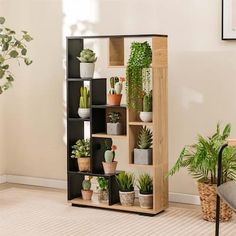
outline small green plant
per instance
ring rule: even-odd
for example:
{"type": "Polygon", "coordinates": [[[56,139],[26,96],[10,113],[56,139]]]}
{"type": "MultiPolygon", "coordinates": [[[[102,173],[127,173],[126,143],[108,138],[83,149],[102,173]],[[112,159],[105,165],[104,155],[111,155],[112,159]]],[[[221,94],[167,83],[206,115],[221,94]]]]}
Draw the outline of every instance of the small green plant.
{"type": "MultiPolygon", "coordinates": [[[[196,143],[192,145],[185,146],[182,150],[178,159],[175,164],[169,172],[168,175],[173,175],[181,169],[179,168],[187,168],[189,174],[195,179],[201,182],[212,184],[216,184],[217,180],[217,164],[218,154],[221,147],[226,141],[230,134],[231,129],[231,125],[227,124],[221,132],[220,127],[221,125],[217,124],[216,131],[212,136],[204,138],[204,137],[198,134],[198,139],[196,143]]],[[[223,182],[236,179],[236,147],[229,147],[223,153],[222,167],[223,179],[222,177],[223,182]]]]}
{"type": "Polygon", "coordinates": [[[120,119],[120,115],[122,115],[118,112],[110,112],[108,115],[108,116],[110,123],[118,123],[120,119]]]}
{"type": "Polygon", "coordinates": [[[80,89],[80,108],[89,108],[90,106],[90,95],[89,90],[85,87],[82,86],[80,89]]]}
{"type": "Polygon", "coordinates": [[[90,49],[86,48],[87,49],[83,49],[80,54],[80,57],[76,57],[83,63],[92,63],[96,62],[97,58],[94,52],[90,49]]]}
{"type": "Polygon", "coordinates": [[[88,191],[91,189],[91,178],[83,180],[82,185],[83,190],[88,191]]]}
{"type": "Polygon", "coordinates": [[[108,189],[108,180],[104,177],[98,177],[97,181],[98,183],[98,189],[102,191],[107,191],[108,189]]]}
{"type": "Polygon", "coordinates": [[[88,139],[80,139],[78,140],[77,140],[76,144],[72,146],[72,153],[71,158],[77,158],[86,157],[90,157],[90,140],[88,139]]]}
{"type": "Polygon", "coordinates": [[[143,127],[142,127],[139,133],[138,138],[138,142],[137,144],[139,149],[150,149],[152,145],[152,140],[153,142],[152,135],[153,137],[151,130],[145,126],[143,127]]]}
{"type": "Polygon", "coordinates": [[[15,31],[9,28],[4,25],[5,21],[5,17],[0,17],[0,79],[3,83],[0,83],[0,94],[11,87],[14,80],[14,76],[12,72],[10,70],[11,61],[16,60],[20,66],[20,60],[23,60],[26,65],[29,65],[33,62],[27,56],[28,51],[27,50],[27,45],[25,45],[34,39],[31,37],[27,31],[22,31],[22,34],[21,38],[17,38],[16,33],[15,31]]]}
{"type": "Polygon", "coordinates": [[[153,182],[152,178],[149,174],[145,173],[140,175],[137,181],[138,182],[137,186],[139,189],[141,194],[152,194],[153,192],[153,182]]]}
{"type": "Polygon", "coordinates": [[[150,94],[145,94],[143,98],[143,112],[152,112],[152,95],[150,94]]]}
{"type": "Polygon", "coordinates": [[[116,77],[111,77],[110,80],[110,85],[109,94],[121,94],[123,86],[123,81],[124,83],[125,79],[124,77],[120,77],[114,76],[116,77]]]}
{"type": "Polygon", "coordinates": [[[126,73],[126,87],[127,103],[128,107],[133,109],[134,110],[141,110],[142,106],[142,102],[141,100],[143,92],[143,79],[142,72],[143,68],[149,68],[152,61],[152,51],[150,46],[148,42],[146,41],[142,43],[138,42],[133,42],[131,45],[131,51],[127,66],[126,73]]]}
{"type": "Polygon", "coordinates": [[[129,192],[134,190],[134,179],[135,181],[134,174],[132,173],[128,173],[123,171],[121,172],[117,175],[116,174],[116,178],[120,191],[125,192],[129,192]]]}

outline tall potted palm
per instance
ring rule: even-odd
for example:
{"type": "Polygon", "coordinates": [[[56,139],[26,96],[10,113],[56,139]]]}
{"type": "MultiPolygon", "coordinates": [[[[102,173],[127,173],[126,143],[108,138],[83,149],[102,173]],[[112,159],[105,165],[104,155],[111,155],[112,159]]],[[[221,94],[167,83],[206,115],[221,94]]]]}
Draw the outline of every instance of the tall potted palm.
{"type": "MultiPolygon", "coordinates": [[[[182,168],[187,168],[188,172],[193,178],[197,180],[198,184],[198,189],[200,197],[203,216],[204,219],[210,221],[215,221],[215,207],[217,175],[217,162],[218,154],[219,150],[229,136],[231,129],[231,125],[227,124],[221,132],[220,127],[221,125],[217,124],[216,132],[211,136],[206,138],[198,134],[198,139],[196,143],[192,145],[185,146],[181,152],[179,157],[173,168],[169,171],[169,175],[173,175],[177,172],[182,168]]],[[[229,147],[224,151],[223,162],[223,173],[223,182],[236,179],[236,147],[229,147]]],[[[232,211],[226,204],[222,202],[221,209],[221,221],[228,221],[232,216],[232,211]]]]}

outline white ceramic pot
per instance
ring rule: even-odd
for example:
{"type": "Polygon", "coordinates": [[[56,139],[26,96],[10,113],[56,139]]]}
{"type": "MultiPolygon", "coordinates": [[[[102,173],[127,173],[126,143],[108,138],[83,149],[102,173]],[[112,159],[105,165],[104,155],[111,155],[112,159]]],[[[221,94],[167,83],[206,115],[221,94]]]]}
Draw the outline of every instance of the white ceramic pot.
{"type": "Polygon", "coordinates": [[[78,110],[78,114],[81,118],[85,119],[90,117],[90,108],[79,108],[78,110]]]}
{"type": "Polygon", "coordinates": [[[83,78],[93,78],[94,71],[95,65],[95,63],[80,63],[80,77],[83,78]]]}
{"type": "Polygon", "coordinates": [[[152,113],[154,112],[140,112],[139,116],[141,120],[141,121],[146,122],[151,122],[152,120],[152,113]]]}

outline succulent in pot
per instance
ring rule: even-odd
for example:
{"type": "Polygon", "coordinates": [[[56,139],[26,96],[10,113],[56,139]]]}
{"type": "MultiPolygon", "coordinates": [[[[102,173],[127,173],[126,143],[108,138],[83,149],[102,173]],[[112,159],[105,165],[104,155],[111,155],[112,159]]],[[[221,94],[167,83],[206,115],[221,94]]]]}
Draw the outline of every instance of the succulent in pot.
{"type": "Polygon", "coordinates": [[[96,63],[97,58],[93,50],[86,48],[87,49],[83,49],[80,53],[80,56],[76,58],[80,60],[80,77],[83,78],[93,78],[94,71],[95,65],[95,61],[96,63]]]}
{"type": "Polygon", "coordinates": [[[151,122],[152,120],[152,95],[150,92],[149,94],[145,94],[143,97],[143,108],[139,115],[139,116],[141,120],[141,121],[146,122],[151,122]]]}
{"type": "Polygon", "coordinates": [[[78,165],[79,171],[90,171],[90,140],[88,139],[79,139],[72,147],[72,153],[71,158],[77,158],[78,165]]]}
{"type": "Polygon", "coordinates": [[[139,190],[139,199],[140,207],[143,208],[149,208],[149,209],[153,208],[153,181],[152,177],[148,174],[146,173],[144,173],[140,175],[137,181],[138,182],[137,186],[139,190]]]}
{"type": "Polygon", "coordinates": [[[105,175],[106,174],[114,174],[116,171],[117,163],[118,162],[114,160],[115,158],[115,151],[117,150],[117,146],[115,145],[109,145],[108,140],[105,140],[105,146],[106,150],[104,154],[104,156],[105,162],[102,162],[105,175]]]}
{"type": "Polygon", "coordinates": [[[91,200],[93,192],[93,190],[91,190],[91,181],[92,177],[90,176],[89,175],[88,179],[84,179],[82,183],[82,191],[81,189],[82,199],[85,200],[91,200]]]}
{"type": "Polygon", "coordinates": [[[109,122],[107,124],[107,134],[116,135],[121,135],[122,133],[122,124],[118,121],[120,121],[121,116],[120,112],[110,112],[108,115],[109,122]]]}
{"type": "MultiPolygon", "coordinates": [[[[221,132],[220,127],[221,125],[217,124],[216,131],[212,135],[208,137],[204,137],[199,135],[196,143],[192,145],[186,145],[182,150],[178,159],[175,164],[169,172],[168,175],[173,175],[177,172],[182,168],[187,168],[188,172],[193,178],[197,180],[198,184],[198,189],[200,197],[203,219],[210,221],[215,221],[216,215],[216,194],[217,172],[217,162],[219,150],[226,141],[230,134],[231,129],[231,125],[227,124],[221,132]]],[[[222,174],[223,176],[222,181],[225,182],[232,180],[236,180],[236,147],[227,147],[224,153],[222,161],[222,174]]],[[[221,203],[220,221],[228,221],[232,216],[232,211],[226,203],[222,202],[221,203]]]]}
{"type": "Polygon", "coordinates": [[[121,204],[125,206],[133,206],[134,204],[135,195],[134,188],[134,179],[135,181],[134,174],[132,173],[130,173],[123,171],[116,175],[117,184],[118,182],[120,200],[121,204]]]}
{"type": "Polygon", "coordinates": [[[97,179],[98,185],[97,187],[99,191],[98,200],[100,202],[107,202],[108,200],[108,179],[107,179],[104,177],[98,177],[97,179]]]}
{"type": "Polygon", "coordinates": [[[122,94],[121,94],[123,86],[123,81],[124,83],[125,79],[124,77],[111,77],[110,80],[110,89],[108,95],[108,99],[107,104],[110,105],[119,106],[121,102],[122,94]]]}
{"type": "Polygon", "coordinates": [[[152,165],[152,142],[153,141],[152,136],[153,136],[151,130],[145,126],[140,129],[138,136],[137,148],[134,149],[134,164],[152,165]]]}
{"type": "Polygon", "coordinates": [[[80,99],[79,103],[78,114],[81,118],[85,119],[90,117],[90,95],[89,90],[85,87],[82,86],[80,89],[80,99]]]}

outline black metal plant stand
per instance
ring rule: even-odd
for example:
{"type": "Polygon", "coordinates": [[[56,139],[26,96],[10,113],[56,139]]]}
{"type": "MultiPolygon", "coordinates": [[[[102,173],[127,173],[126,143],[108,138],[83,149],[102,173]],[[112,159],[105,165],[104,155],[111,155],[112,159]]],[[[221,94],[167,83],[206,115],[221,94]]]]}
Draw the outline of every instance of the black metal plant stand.
{"type": "MultiPolygon", "coordinates": [[[[218,174],[217,183],[217,187],[221,185],[222,183],[222,155],[224,150],[228,145],[227,143],[223,145],[220,150],[218,156],[218,174]]],[[[220,215],[220,197],[217,193],[216,196],[217,194],[216,205],[216,219],[215,232],[215,236],[219,236],[219,231],[220,215]]]]}

